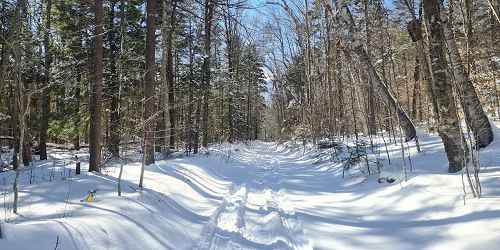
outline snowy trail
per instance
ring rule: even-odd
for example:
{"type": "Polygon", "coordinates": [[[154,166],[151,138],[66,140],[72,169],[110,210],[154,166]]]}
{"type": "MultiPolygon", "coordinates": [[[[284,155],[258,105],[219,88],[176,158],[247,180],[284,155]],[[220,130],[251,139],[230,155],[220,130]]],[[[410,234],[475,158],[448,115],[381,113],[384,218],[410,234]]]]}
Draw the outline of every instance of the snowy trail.
{"type": "Polygon", "coordinates": [[[194,249],[294,249],[312,249],[304,235],[300,219],[296,218],[294,209],[288,204],[282,204],[286,199],[284,193],[273,191],[279,187],[279,175],[280,160],[275,157],[281,158],[271,148],[259,146],[243,153],[244,158],[249,159],[255,173],[241,185],[233,185],[229,194],[224,201],[216,210],[202,231],[201,237],[194,249]]]}

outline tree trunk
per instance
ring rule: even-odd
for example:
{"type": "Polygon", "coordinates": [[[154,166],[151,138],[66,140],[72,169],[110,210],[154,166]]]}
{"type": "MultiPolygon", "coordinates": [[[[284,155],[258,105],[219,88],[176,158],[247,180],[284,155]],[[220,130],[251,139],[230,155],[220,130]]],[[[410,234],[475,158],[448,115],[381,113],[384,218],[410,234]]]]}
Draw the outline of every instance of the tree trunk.
{"type": "Polygon", "coordinates": [[[15,171],[18,167],[18,159],[17,155],[19,151],[19,126],[18,128],[19,114],[17,100],[17,87],[13,81],[9,86],[9,98],[10,100],[9,105],[10,121],[10,125],[12,128],[12,135],[14,139],[12,143],[13,154],[12,157],[12,166],[15,171]]]}
{"type": "Polygon", "coordinates": [[[202,103],[203,111],[201,123],[201,128],[203,132],[202,137],[202,146],[206,148],[208,144],[209,112],[209,101],[210,91],[211,71],[210,67],[211,53],[211,40],[212,25],[215,6],[214,0],[205,0],[204,21],[204,53],[202,69],[202,91],[203,89],[202,103]]]}
{"type": "Polygon", "coordinates": [[[101,107],[103,87],[102,88],[103,80],[103,4],[102,0],[95,0],[95,49],[94,84],[91,89],[92,89],[90,104],[89,103],[90,119],[89,144],[89,152],[90,156],[89,163],[89,171],[93,171],[100,172],[101,156],[101,107]]]}
{"type": "Polygon", "coordinates": [[[176,112],[175,105],[175,97],[174,88],[175,84],[173,60],[173,42],[176,24],[176,16],[177,0],[171,0],[171,13],[169,22],[170,24],[170,29],[168,33],[167,48],[167,61],[166,65],[167,67],[166,76],[168,84],[168,91],[169,113],[170,133],[169,138],[169,149],[174,151],[175,147],[176,112]]]}
{"type": "MultiPolygon", "coordinates": [[[[428,96],[431,100],[432,111],[432,115],[435,121],[439,121],[439,114],[438,107],[437,96],[434,84],[433,76],[431,70],[432,67],[431,58],[429,54],[430,48],[429,39],[426,32],[424,33],[426,34],[425,38],[417,42],[417,51],[422,51],[420,56],[423,73],[422,71],[422,77],[425,85],[427,89],[428,96]]],[[[427,25],[425,25],[425,29],[427,29],[427,25]]],[[[425,24],[425,22],[422,23],[425,24]]]]}
{"type": "Polygon", "coordinates": [[[48,123],[50,111],[49,102],[50,104],[50,68],[51,64],[50,43],[51,16],[52,0],[47,0],[46,11],[45,15],[46,17],[46,24],[44,36],[45,63],[45,74],[44,72],[45,80],[45,85],[41,95],[41,113],[39,146],[40,154],[40,160],[47,160],[47,147],[46,149],[47,137],[48,123]]]}
{"type": "Polygon", "coordinates": [[[452,173],[460,171],[465,166],[465,153],[463,137],[461,130],[454,99],[453,98],[453,90],[452,85],[447,77],[447,65],[445,51],[445,39],[440,12],[440,3],[436,0],[424,0],[423,5],[426,19],[429,23],[430,37],[430,53],[431,57],[433,78],[439,115],[439,125],[438,132],[443,141],[449,164],[448,172],[452,173]]]}
{"type": "Polygon", "coordinates": [[[158,105],[159,119],[157,119],[156,125],[157,135],[155,147],[155,152],[160,152],[165,156],[167,152],[167,146],[168,142],[167,133],[168,117],[166,109],[168,108],[168,95],[167,68],[168,32],[169,34],[168,13],[168,1],[161,1],[161,5],[160,9],[161,15],[161,28],[162,50],[162,62],[160,68],[160,78],[161,84],[158,105]]]}
{"type": "MultiPolygon", "coordinates": [[[[229,78],[228,80],[230,84],[228,90],[228,99],[227,103],[228,107],[227,117],[229,133],[228,142],[233,143],[235,139],[235,121],[234,119],[235,113],[233,108],[236,106],[235,100],[233,100],[238,98],[233,98],[235,94],[235,82],[237,81],[236,64],[236,37],[234,25],[232,23],[232,18],[233,18],[229,12],[229,6],[226,6],[227,8],[224,18],[225,37],[227,46],[226,50],[227,58],[227,63],[229,78]]],[[[224,98],[224,96],[221,97],[224,98]]]]}
{"type": "MultiPolygon", "coordinates": [[[[200,94],[198,94],[197,101],[197,106],[195,116],[195,127],[192,137],[193,135],[193,153],[196,154],[198,153],[199,147],[199,135],[201,119],[201,114],[202,104],[200,94]]],[[[200,91],[197,92],[200,93],[200,91]]]]}
{"type": "Polygon", "coordinates": [[[193,40],[193,34],[192,23],[190,19],[189,24],[189,37],[188,42],[189,64],[188,89],[188,101],[187,120],[185,128],[186,153],[188,156],[193,148],[193,116],[192,118],[194,108],[193,101],[193,92],[194,84],[193,80],[194,74],[193,65],[194,61],[193,40]]]}
{"type": "Polygon", "coordinates": [[[418,54],[415,58],[415,65],[413,73],[413,82],[414,82],[412,98],[412,118],[415,120],[421,120],[421,110],[420,89],[420,62],[418,54]]]}
{"type": "MultiPolygon", "coordinates": [[[[163,134],[166,136],[168,132],[168,141],[169,149],[171,150],[175,149],[176,115],[175,102],[175,94],[174,90],[175,84],[175,75],[173,61],[173,42],[176,25],[176,18],[177,0],[170,0],[170,7],[165,0],[163,3],[162,18],[162,27],[161,27],[163,51],[162,58],[162,85],[167,93],[165,100],[168,100],[168,120],[169,128],[166,133],[163,134]]],[[[162,111],[163,115],[163,121],[166,122],[164,111],[162,111]]],[[[159,110],[163,110],[162,106],[159,110]]],[[[162,127],[167,128],[163,124],[162,127]]]]}
{"type": "Polygon", "coordinates": [[[15,82],[14,105],[19,112],[16,116],[17,120],[15,125],[19,130],[19,149],[14,151],[14,161],[16,173],[13,185],[14,198],[13,203],[13,211],[16,215],[18,211],[18,182],[20,174],[20,167],[18,166],[19,160],[19,152],[24,152],[25,127],[26,115],[28,111],[29,105],[26,105],[26,100],[29,100],[29,96],[25,98],[26,95],[22,78],[22,43],[21,45],[22,37],[21,33],[23,29],[22,10],[25,9],[26,3],[24,0],[17,0],[14,19],[16,24],[14,29],[14,40],[15,42],[12,48],[12,52],[14,60],[14,72],[15,76],[14,78],[15,82]]]}
{"type": "MultiPolygon", "coordinates": [[[[76,131],[75,137],[73,139],[73,145],[75,150],[80,150],[80,143],[81,139],[80,128],[82,127],[81,120],[80,108],[81,100],[81,90],[83,83],[83,74],[84,69],[78,66],[77,79],[77,85],[75,88],[75,112],[74,127],[76,131]]],[[[84,31],[79,31],[79,39],[78,44],[82,49],[84,46],[84,31]]],[[[78,24],[81,25],[82,23],[82,19],[83,13],[78,13],[78,24]]],[[[79,7],[80,11],[83,8],[82,3],[80,3],[79,7]]]]}
{"type": "Polygon", "coordinates": [[[109,21],[108,41],[110,45],[110,80],[111,106],[110,120],[109,124],[110,132],[109,146],[108,147],[113,157],[119,158],[120,130],[119,104],[120,100],[119,91],[119,81],[116,68],[116,55],[118,50],[117,46],[116,35],[116,31],[114,25],[116,0],[111,0],[110,4],[109,21]]]}
{"type": "Polygon", "coordinates": [[[345,118],[346,110],[345,112],[344,91],[344,85],[342,79],[342,63],[341,50],[338,42],[335,47],[335,51],[334,62],[335,66],[333,70],[335,74],[334,78],[335,86],[337,86],[337,91],[336,91],[338,103],[338,113],[339,127],[338,135],[344,135],[346,129],[345,122],[345,118]]]}
{"type": "MultiPolygon", "coordinates": [[[[368,135],[375,135],[377,131],[376,125],[375,112],[375,100],[374,96],[375,94],[373,81],[369,75],[368,80],[368,94],[367,117],[368,115],[367,124],[368,135]]],[[[371,43],[372,43],[370,27],[369,4],[369,0],[363,0],[364,6],[365,29],[366,37],[366,52],[370,58],[371,50],[371,43]]]]}
{"type": "Polygon", "coordinates": [[[74,126],[76,130],[76,132],[75,136],[73,140],[73,147],[76,151],[80,149],[80,129],[81,123],[80,125],[81,120],[80,115],[80,110],[81,86],[81,82],[82,76],[81,72],[78,72],[77,79],[77,85],[75,89],[75,97],[74,97],[76,101],[75,106],[75,113],[76,113],[74,122],[74,126]]]}
{"type": "Polygon", "coordinates": [[[444,28],[454,76],[457,84],[459,95],[461,99],[466,120],[472,131],[477,144],[480,148],[488,146],[493,141],[494,135],[489,121],[483,109],[472,82],[464,66],[456,42],[453,27],[453,17],[450,11],[449,19],[446,26],[444,28]]]}
{"type": "Polygon", "coordinates": [[[252,139],[251,132],[250,134],[251,128],[251,102],[252,94],[253,94],[251,90],[251,78],[248,79],[247,88],[247,92],[246,101],[247,106],[246,127],[246,140],[249,141],[252,139]]]}
{"type": "MultiPolygon", "coordinates": [[[[156,27],[155,23],[156,17],[156,9],[157,0],[147,0],[147,18],[146,22],[147,27],[146,44],[146,71],[144,85],[144,110],[143,114],[144,126],[144,155],[145,159],[144,162],[146,166],[154,163],[154,140],[153,121],[152,116],[155,109],[154,95],[155,81],[155,33],[156,27]]],[[[141,185],[142,183],[142,173],[141,175],[141,185]]]]}

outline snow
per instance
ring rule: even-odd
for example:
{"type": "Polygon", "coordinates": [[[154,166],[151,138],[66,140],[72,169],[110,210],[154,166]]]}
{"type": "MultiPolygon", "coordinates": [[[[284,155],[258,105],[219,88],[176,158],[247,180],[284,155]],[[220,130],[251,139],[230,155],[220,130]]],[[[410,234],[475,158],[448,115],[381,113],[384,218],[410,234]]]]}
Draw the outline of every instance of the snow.
{"type": "MultiPolygon", "coordinates": [[[[341,161],[330,161],[331,149],[302,148],[302,144],[261,142],[246,144],[212,146],[208,154],[165,160],[146,167],[143,191],[137,187],[140,170],[140,160],[129,162],[124,166],[122,198],[117,196],[118,164],[107,168],[102,174],[84,173],[78,176],[68,177],[69,170],[74,168],[72,151],[51,151],[51,157],[58,159],[55,164],[50,161],[39,161],[32,171],[22,171],[19,214],[15,215],[2,207],[0,218],[9,222],[1,224],[4,238],[0,240],[1,249],[55,249],[86,249],[496,249],[500,244],[500,210],[498,206],[500,199],[500,139],[480,152],[482,167],[481,179],[484,196],[480,199],[464,196],[461,174],[448,174],[446,157],[439,136],[426,134],[419,131],[422,152],[418,153],[413,143],[407,145],[414,171],[408,173],[406,182],[401,170],[403,165],[400,145],[388,145],[391,165],[385,159],[385,149],[378,138],[374,144],[381,146],[379,155],[370,155],[371,159],[379,158],[384,166],[381,176],[399,177],[395,183],[378,183],[378,173],[367,178],[360,167],[351,168],[343,179],[341,161]],[[97,189],[96,201],[91,203],[81,202],[88,190],[97,189]]],[[[12,172],[0,173],[0,202],[8,207],[12,201],[11,184],[12,172]]],[[[83,169],[87,168],[86,155],[83,151],[78,153],[83,169]]],[[[496,138],[500,138],[500,129],[495,127],[496,138]]]]}

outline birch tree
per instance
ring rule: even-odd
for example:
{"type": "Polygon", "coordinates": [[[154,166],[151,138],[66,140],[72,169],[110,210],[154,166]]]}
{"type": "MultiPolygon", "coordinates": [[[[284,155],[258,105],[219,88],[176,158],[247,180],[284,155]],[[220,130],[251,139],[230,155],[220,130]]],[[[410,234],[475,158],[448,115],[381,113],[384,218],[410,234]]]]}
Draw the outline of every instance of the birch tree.
{"type": "Polygon", "coordinates": [[[435,88],[435,92],[439,115],[438,126],[438,132],[443,141],[449,164],[448,172],[453,173],[459,171],[464,167],[466,163],[464,141],[457,113],[457,108],[454,101],[452,85],[447,75],[447,64],[445,50],[445,43],[444,24],[441,13],[441,7],[439,1],[435,0],[423,0],[423,6],[426,20],[428,24],[430,36],[429,35],[430,45],[431,66],[433,77],[433,81],[435,88]]]}

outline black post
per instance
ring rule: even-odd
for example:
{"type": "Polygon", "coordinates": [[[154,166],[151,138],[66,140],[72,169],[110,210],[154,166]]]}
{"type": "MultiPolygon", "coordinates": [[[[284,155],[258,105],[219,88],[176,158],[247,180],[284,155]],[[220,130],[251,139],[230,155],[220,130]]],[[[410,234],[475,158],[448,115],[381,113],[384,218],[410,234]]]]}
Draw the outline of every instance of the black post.
{"type": "Polygon", "coordinates": [[[78,175],[80,174],[80,162],[77,156],[75,154],[76,169],[75,174],[78,175]]]}

